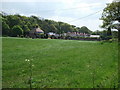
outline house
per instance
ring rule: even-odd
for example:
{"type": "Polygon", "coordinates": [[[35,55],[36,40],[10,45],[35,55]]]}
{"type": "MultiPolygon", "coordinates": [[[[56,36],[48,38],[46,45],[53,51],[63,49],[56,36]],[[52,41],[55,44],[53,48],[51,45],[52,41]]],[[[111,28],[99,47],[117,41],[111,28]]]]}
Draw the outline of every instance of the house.
{"type": "Polygon", "coordinates": [[[49,32],[48,35],[50,36],[54,35],[55,37],[55,33],[51,32],[49,32]]]}
{"type": "Polygon", "coordinates": [[[44,34],[44,31],[39,28],[37,25],[36,27],[31,30],[30,29],[29,36],[32,38],[40,37],[41,34],[44,34]]]}
{"type": "Polygon", "coordinates": [[[77,32],[67,32],[66,36],[77,37],[75,36],[80,37],[89,37],[91,35],[89,34],[77,32]]]}
{"type": "Polygon", "coordinates": [[[67,32],[67,34],[65,35],[73,37],[76,36],[76,32],[67,32]]]}
{"type": "Polygon", "coordinates": [[[100,35],[90,35],[90,37],[96,38],[100,38],[100,35]]]}
{"type": "Polygon", "coordinates": [[[53,32],[48,32],[50,33],[47,33],[49,38],[50,38],[54,39],[59,37],[60,35],[61,34],[57,34],[53,32]]]}

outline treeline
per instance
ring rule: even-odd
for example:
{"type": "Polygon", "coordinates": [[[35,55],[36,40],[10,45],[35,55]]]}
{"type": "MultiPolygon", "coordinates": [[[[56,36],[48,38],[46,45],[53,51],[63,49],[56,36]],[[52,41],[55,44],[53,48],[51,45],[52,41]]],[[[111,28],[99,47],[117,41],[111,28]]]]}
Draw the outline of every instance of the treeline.
{"type": "Polygon", "coordinates": [[[87,26],[77,27],[73,25],[71,25],[67,23],[61,22],[57,22],[55,21],[42,18],[41,18],[34,16],[26,17],[28,16],[22,16],[18,14],[14,15],[8,15],[4,13],[1,13],[2,23],[2,35],[5,36],[13,36],[22,35],[24,36],[28,34],[30,30],[32,30],[35,25],[37,25],[43,30],[45,34],[51,32],[55,32],[53,33],[60,34],[70,32],[78,32],[90,34],[93,32],[86,27],[87,26]]]}
{"type": "Polygon", "coordinates": [[[55,32],[53,33],[60,34],[70,32],[77,32],[89,34],[96,35],[100,35],[102,39],[109,39],[109,37],[112,38],[118,38],[118,31],[112,31],[108,29],[108,30],[99,31],[99,30],[94,31],[94,32],[90,30],[85,26],[79,27],[74,26],[76,25],[71,25],[67,23],[61,22],[57,22],[53,20],[50,20],[42,18],[35,16],[26,17],[28,16],[22,16],[18,14],[13,15],[9,15],[3,12],[1,13],[0,14],[0,18],[2,21],[2,35],[5,36],[13,36],[15,37],[19,35],[20,36],[26,37],[24,36],[29,35],[29,31],[33,29],[36,25],[40,27],[44,32],[46,34],[50,32],[55,32]]]}

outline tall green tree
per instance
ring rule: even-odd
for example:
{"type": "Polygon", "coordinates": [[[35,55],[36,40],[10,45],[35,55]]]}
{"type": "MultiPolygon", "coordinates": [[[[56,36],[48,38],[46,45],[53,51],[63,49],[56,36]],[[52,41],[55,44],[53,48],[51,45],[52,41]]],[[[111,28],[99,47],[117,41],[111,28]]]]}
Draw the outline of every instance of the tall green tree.
{"type": "Polygon", "coordinates": [[[18,35],[21,36],[19,35],[23,35],[23,30],[19,25],[15,25],[14,27],[13,25],[12,32],[12,36],[16,36],[15,37],[18,35]]]}
{"type": "Polygon", "coordinates": [[[112,3],[108,4],[107,5],[104,9],[102,15],[101,20],[103,20],[103,23],[101,27],[104,28],[108,28],[106,29],[113,28],[118,30],[118,39],[120,42],[120,1],[118,0],[114,0],[112,3]],[[116,21],[117,23],[118,24],[115,23],[116,21]]]}
{"type": "Polygon", "coordinates": [[[10,28],[8,24],[5,23],[7,22],[3,22],[2,25],[2,35],[4,35],[8,36],[10,31],[10,28]]]}
{"type": "Polygon", "coordinates": [[[79,32],[86,33],[90,34],[91,32],[86,26],[82,26],[79,31],[79,32]]]}
{"type": "Polygon", "coordinates": [[[57,28],[53,25],[55,24],[51,24],[49,25],[50,27],[50,31],[56,33],[57,33],[57,28]]]}
{"type": "Polygon", "coordinates": [[[7,22],[3,21],[2,24],[2,33],[3,37],[4,35],[8,36],[10,32],[10,28],[8,24],[5,23],[7,22]]]}
{"type": "Polygon", "coordinates": [[[102,33],[102,31],[97,30],[91,33],[93,35],[101,35],[102,33]]]}
{"type": "Polygon", "coordinates": [[[20,17],[17,16],[19,15],[8,15],[7,18],[7,22],[9,25],[11,29],[14,25],[22,25],[22,23],[20,17]]]}
{"type": "Polygon", "coordinates": [[[24,25],[23,28],[23,32],[24,36],[29,34],[30,29],[29,29],[27,25],[24,25]]]}

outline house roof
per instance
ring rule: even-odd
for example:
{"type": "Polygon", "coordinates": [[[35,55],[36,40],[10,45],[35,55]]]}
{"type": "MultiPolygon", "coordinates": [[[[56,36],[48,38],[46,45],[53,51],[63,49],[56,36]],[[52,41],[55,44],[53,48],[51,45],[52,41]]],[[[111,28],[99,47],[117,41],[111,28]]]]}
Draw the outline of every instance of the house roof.
{"type": "Polygon", "coordinates": [[[35,28],[31,30],[30,33],[36,33],[34,32],[39,33],[44,33],[44,31],[39,28],[35,28]]]}
{"type": "Polygon", "coordinates": [[[34,31],[39,32],[43,33],[44,31],[39,28],[35,28],[37,29],[34,31]]]}

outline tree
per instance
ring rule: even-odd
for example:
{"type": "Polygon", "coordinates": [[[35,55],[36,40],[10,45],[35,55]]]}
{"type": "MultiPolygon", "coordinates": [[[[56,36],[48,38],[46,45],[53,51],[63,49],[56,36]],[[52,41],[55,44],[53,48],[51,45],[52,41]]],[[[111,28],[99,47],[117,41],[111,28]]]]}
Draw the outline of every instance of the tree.
{"type": "Polygon", "coordinates": [[[79,31],[79,32],[84,33],[88,33],[89,35],[92,31],[89,30],[86,26],[82,26],[79,31]]]}
{"type": "Polygon", "coordinates": [[[57,28],[53,25],[55,24],[51,24],[49,25],[50,27],[50,31],[56,33],[57,33],[57,28]]]}
{"type": "Polygon", "coordinates": [[[118,31],[112,31],[112,37],[114,38],[118,38],[118,31]]]}
{"type": "Polygon", "coordinates": [[[95,31],[94,31],[90,34],[95,35],[101,35],[102,31],[97,30],[95,31]]]}
{"type": "Polygon", "coordinates": [[[2,24],[2,35],[4,35],[8,36],[9,34],[10,28],[8,24],[5,23],[7,22],[3,21],[2,24]]]}
{"type": "Polygon", "coordinates": [[[27,25],[24,25],[23,28],[24,32],[23,30],[24,34],[24,36],[29,34],[30,29],[29,29],[27,25]]]}
{"type": "Polygon", "coordinates": [[[112,28],[108,27],[107,34],[107,38],[108,40],[112,38],[112,34],[111,29],[112,28]]]}
{"type": "Polygon", "coordinates": [[[108,27],[110,31],[110,28],[117,29],[118,31],[118,39],[120,42],[120,1],[118,0],[114,0],[112,3],[108,4],[107,5],[104,9],[102,15],[101,20],[103,20],[103,25],[100,27],[105,28],[107,28],[108,30],[108,27]],[[118,22],[116,25],[115,22],[118,22]]]}
{"type": "Polygon", "coordinates": [[[14,27],[13,25],[12,32],[12,36],[23,35],[23,30],[19,25],[15,25],[14,27]]]}
{"type": "Polygon", "coordinates": [[[7,23],[9,24],[10,28],[13,28],[14,25],[22,25],[22,23],[20,17],[17,16],[19,15],[8,15],[7,18],[7,23]]]}
{"type": "Polygon", "coordinates": [[[107,40],[108,39],[107,36],[107,30],[103,30],[103,32],[102,30],[100,36],[102,40],[107,40]]]}

